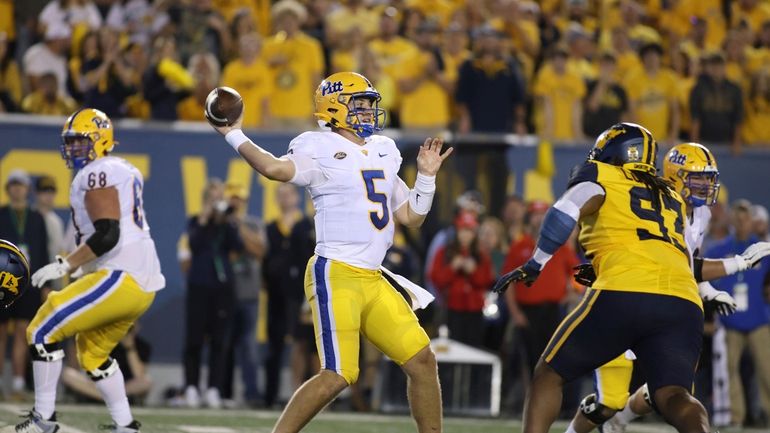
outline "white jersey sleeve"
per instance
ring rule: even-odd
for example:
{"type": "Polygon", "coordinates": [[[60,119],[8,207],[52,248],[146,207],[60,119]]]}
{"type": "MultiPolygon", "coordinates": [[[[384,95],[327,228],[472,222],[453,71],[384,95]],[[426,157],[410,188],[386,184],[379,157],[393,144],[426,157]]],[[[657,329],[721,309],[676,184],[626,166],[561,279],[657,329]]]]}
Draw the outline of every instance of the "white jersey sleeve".
{"type": "Polygon", "coordinates": [[[312,134],[303,133],[291,141],[287,154],[287,158],[293,162],[295,166],[295,172],[294,176],[289,182],[297,186],[310,187],[319,186],[327,180],[327,176],[323,171],[321,165],[317,162],[313,144],[310,138],[312,134]]]}
{"type": "Polygon", "coordinates": [[[700,206],[693,209],[693,215],[691,219],[688,218],[686,229],[685,237],[689,251],[694,255],[700,250],[708,228],[711,216],[711,212],[708,206],[700,206]]]}
{"type": "Polygon", "coordinates": [[[117,245],[101,256],[83,266],[84,272],[92,272],[100,269],[117,270],[129,273],[145,291],[157,291],[165,286],[165,280],[161,272],[155,245],[150,235],[150,229],[143,207],[143,192],[144,180],[142,174],[132,165],[120,158],[108,156],[91,162],[78,172],[73,180],[70,192],[70,202],[72,209],[72,222],[76,232],[76,241],[78,245],[82,243],[95,232],[92,220],[85,206],[85,195],[96,189],[115,188],[118,195],[120,211],[120,235],[117,245]]]}

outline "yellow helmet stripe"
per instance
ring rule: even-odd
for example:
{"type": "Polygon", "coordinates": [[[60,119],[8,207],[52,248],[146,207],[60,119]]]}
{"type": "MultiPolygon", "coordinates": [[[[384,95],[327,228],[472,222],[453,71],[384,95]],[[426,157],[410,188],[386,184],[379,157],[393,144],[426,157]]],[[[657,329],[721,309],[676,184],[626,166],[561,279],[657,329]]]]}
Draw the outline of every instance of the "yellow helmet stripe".
{"type": "Polygon", "coordinates": [[[71,131],[72,127],[73,124],[75,120],[79,113],[83,111],[85,109],[79,109],[75,113],[74,112],[70,118],[70,121],[68,125],[68,131],[71,131]]]}
{"type": "Polygon", "coordinates": [[[645,163],[649,164],[649,138],[644,128],[639,128],[639,130],[642,136],[643,140],[643,149],[642,158],[644,162],[645,163]]]}

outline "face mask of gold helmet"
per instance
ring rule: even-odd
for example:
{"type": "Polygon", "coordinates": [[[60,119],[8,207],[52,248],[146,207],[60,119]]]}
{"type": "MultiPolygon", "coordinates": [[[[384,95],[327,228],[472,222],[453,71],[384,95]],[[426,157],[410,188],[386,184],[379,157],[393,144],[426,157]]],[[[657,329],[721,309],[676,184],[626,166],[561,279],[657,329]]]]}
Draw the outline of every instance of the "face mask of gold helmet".
{"type": "Polygon", "coordinates": [[[320,126],[341,129],[350,131],[362,138],[368,137],[384,128],[386,113],[384,109],[379,108],[381,96],[368,79],[358,73],[350,72],[339,72],[331,75],[321,82],[315,93],[315,115],[320,126]]]}

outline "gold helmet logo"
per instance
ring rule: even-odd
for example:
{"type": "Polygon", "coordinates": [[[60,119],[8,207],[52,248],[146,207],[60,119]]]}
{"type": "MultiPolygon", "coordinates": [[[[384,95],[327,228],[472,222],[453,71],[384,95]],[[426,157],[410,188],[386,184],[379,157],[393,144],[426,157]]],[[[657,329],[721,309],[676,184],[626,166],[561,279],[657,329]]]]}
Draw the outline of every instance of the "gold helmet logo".
{"type": "Polygon", "coordinates": [[[15,276],[9,272],[5,271],[0,272],[0,287],[4,288],[11,292],[15,295],[18,295],[19,291],[18,289],[20,277],[15,276]]]}
{"type": "Polygon", "coordinates": [[[628,161],[632,162],[636,162],[640,160],[640,156],[639,151],[637,146],[629,146],[628,151],[627,149],[628,155],[628,161]]]}

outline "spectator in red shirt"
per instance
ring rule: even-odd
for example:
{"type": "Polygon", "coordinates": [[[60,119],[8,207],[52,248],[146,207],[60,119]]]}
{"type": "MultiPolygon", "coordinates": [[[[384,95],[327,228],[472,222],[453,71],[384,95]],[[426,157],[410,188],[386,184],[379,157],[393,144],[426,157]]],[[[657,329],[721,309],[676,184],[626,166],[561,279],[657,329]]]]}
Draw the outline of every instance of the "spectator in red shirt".
{"type": "Polygon", "coordinates": [[[434,260],[431,272],[431,279],[436,288],[443,293],[447,304],[447,318],[450,338],[478,348],[483,344],[484,329],[483,307],[486,293],[494,280],[490,257],[478,249],[478,221],[476,216],[469,212],[460,212],[455,221],[455,235],[447,245],[438,250],[434,260]]]}
{"type": "MultiPolygon", "coordinates": [[[[554,255],[544,268],[538,280],[529,288],[524,283],[515,284],[514,289],[506,291],[506,301],[519,337],[515,340],[523,343],[529,372],[532,372],[540,356],[558,325],[562,317],[561,303],[566,300],[568,292],[572,290],[572,268],[580,263],[575,251],[568,245],[564,245],[554,255]]],[[[529,204],[527,214],[528,225],[524,235],[512,243],[501,273],[506,273],[525,263],[533,253],[536,246],[535,234],[539,232],[544,217],[549,206],[546,202],[534,201],[529,204]]]]}

